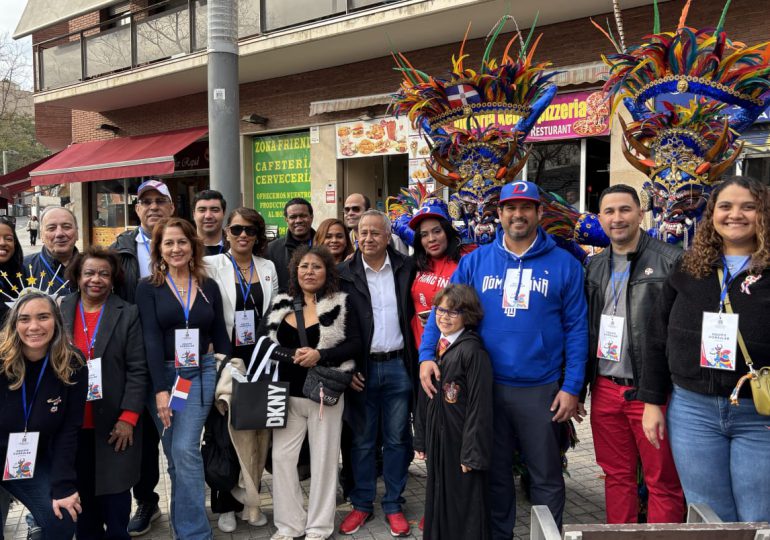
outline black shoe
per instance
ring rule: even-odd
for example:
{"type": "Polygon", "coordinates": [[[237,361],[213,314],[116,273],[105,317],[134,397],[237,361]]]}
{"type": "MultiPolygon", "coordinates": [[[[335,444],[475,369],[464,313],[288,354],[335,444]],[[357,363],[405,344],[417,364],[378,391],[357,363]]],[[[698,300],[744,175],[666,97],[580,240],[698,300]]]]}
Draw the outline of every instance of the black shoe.
{"type": "Polygon", "coordinates": [[[146,504],[139,504],[136,511],[130,520],[127,529],[128,534],[133,537],[146,534],[151,528],[151,522],[157,519],[161,516],[161,512],[157,504],[150,505],[146,504]]]}

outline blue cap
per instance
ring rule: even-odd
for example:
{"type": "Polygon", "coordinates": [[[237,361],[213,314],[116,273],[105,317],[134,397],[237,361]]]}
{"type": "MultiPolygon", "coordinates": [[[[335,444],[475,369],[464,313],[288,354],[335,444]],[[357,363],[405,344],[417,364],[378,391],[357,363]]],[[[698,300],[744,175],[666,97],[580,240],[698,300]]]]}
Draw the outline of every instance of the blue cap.
{"type": "Polygon", "coordinates": [[[537,185],[531,182],[525,181],[515,181],[502,187],[498,204],[502,204],[508,201],[517,200],[530,200],[539,203],[541,203],[539,189],[537,185]]]}
{"type": "Polygon", "coordinates": [[[443,199],[432,197],[423,202],[419,209],[409,222],[409,226],[412,230],[416,230],[422,221],[429,218],[451,221],[449,217],[447,204],[443,199]]]}

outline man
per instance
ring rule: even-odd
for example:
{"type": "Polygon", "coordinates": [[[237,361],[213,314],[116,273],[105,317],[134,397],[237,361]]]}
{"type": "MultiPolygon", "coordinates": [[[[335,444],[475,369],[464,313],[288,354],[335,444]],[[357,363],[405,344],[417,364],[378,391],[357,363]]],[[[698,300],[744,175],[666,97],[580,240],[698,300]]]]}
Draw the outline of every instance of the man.
{"type": "MultiPolygon", "coordinates": [[[[353,193],[346,198],[343,208],[343,217],[345,224],[349,231],[351,241],[355,249],[358,249],[359,245],[357,229],[360,220],[363,213],[371,208],[371,203],[369,198],[365,195],[358,193],[353,193]]],[[[390,246],[399,252],[405,255],[409,255],[409,247],[402,239],[395,235],[391,235],[390,242],[390,246]]]]}
{"type": "Polygon", "coordinates": [[[61,296],[65,295],[77,290],[77,284],[69,283],[63,275],[67,266],[78,252],[75,245],[78,238],[78,225],[75,216],[69,209],[62,207],[47,207],[41,215],[41,224],[43,248],[40,253],[29,255],[24,258],[24,271],[30,273],[30,278],[37,278],[37,286],[44,290],[48,288],[51,293],[57,292],[61,296]]]}
{"type": "Polygon", "coordinates": [[[315,232],[312,228],[313,216],[313,209],[310,203],[302,198],[293,198],[284,205],[284,217],[287,224],[287,231],[286,235],[273,241],[268,245],[267,258],[275,264],[280,289],[283,293],[287,291],[289,282],[289,263],[296,248],[303,244],[311,246],[315,232]]]}
{"type": "Polygon", "coordinates": [[[222,194],[215,190],[204,190],[195,194],[193,214],[198,236],[203,240],[206,255],[216,255],[226,252],[223,224],[226,210],[226,202],[222,194]]]}
{"type": "Polygon", "coordinates": [[[354,485],[350,495],[353,508],[340,525],[340,534],[353,534],[367,521],[373,517],[377,473],[375,460],[378,426],[382,417],[383,475],[386,490],[381,503],[392,536],[407,536],[411,529],[401,509],[403,491],[407,481],[407,471],[412,455],[411,434],[409,419],[413,390],[412,348],[409,322],[412,316],[410,289],[414,273],[413,261],[388,246],[391,234],[389,218],[375,209],[363,212],[358,225],[359,248],[352,258],[340,264],[340,288],[348,294],[364,344],[353,386],[354,391],[348,392],[345,416],[353,431],[352,458],[354,485]]]}
{"type": "Polygon", "coordinates": [[[637,523],[639,509],[637,475],[637,464],[640,459],[649,494],[647,521],[653,523],[681,522],[684,511],[684,499],[668,441],[662,440],[659,451],[645,439],[641,421],[645,404],[636,400],[636,390],[642,370],[642,343],[646,335],[647,324],[666,277],[673,269],[682,253],[680,249],[652,238],[640,228],[644,214],[636,190],[629,186],[620,184],[605,189],[600,196],[599,222],[611,241],[611,246],[590,259],[585,280],[589,309],[590,333],[586,381],[591,387],[591,424],[597,462],[605,473],[606,514],[608,523],[637,523]]]}
{"type": "MultiPolygon", "coordinates": [[[[450,281],[474,286],[482,301],[484,316],[478,330],[489,354],[493,369],[494,427],[495,437],[490,468],[490,504],[493,540],[511,540],[515,523],[515,491],[512,467],[517,440],[530,475],[532,505],[547,505],[560,527],[565,503],[565,489],[560,451],[560,423],[577,416],[578,397],[583,383],[588,337],[586,303],[582,285],[583,271],[579,262],[566,251],[557,247],[555,241],[538,225],[543,212],[537,186],[531,182],[519,181],[505,185],[501,191],[498,210],[501,228],[494,241],[463,257],[450,281]]],[[[429,318],[420,348],[420,380],[425,391],[432,400],[440,380],[440,371],[434,359],[439,334],[433,310],[429,318]]]]}
{"type": "MultiPolygon", "coordinates": [[[[173,215],[174,207],[168,187],[160,180],[147,180],[138,187],[135,210],[140,221],[140,226],[133,230],[121,233],[111,247],[118,252],[124,275],[124,285],[116,292],[120,297],[129,302],[134,303],[136,289],[139,279],[150,275],[150,261],[152,230],[159,221],[173,215]]],[[[137,508],[128,525],[128,533],[132,536],[141,536],[150,530],[152,522],[160,517],[161,513],[158,505],[159,495],[154,491],[160,479],[159,466],[159,436],[149,413],[146,408],[142,415],[142,455],[140,479],[133,489],[133,495],[137,503],[137,508]]]]}

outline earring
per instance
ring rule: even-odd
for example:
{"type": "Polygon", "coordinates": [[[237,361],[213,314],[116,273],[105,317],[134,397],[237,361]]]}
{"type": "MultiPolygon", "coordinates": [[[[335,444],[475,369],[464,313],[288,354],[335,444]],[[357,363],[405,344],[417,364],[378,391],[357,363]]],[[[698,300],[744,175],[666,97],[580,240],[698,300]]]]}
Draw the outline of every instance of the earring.
{"type": "Polygon", "coordinates": [[[161,261],[159,265],[160,271],[165,274],[167,271],[167,265],[164,259],[161,259],[161,261]]]}

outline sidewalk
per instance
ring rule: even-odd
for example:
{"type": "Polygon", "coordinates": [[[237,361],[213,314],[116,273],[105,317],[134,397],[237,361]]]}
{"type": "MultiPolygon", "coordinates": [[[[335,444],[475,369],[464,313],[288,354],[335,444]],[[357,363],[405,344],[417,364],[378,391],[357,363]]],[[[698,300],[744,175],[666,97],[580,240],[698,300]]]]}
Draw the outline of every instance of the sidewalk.
{"type": "Polygon", "coordinates": [[[16,217],[16,232],[22,247],[23,252],[25,256],[37,253],[42,250],[42,242],[40,238],[41,231],[38,231],[38,236],[36,246],[31,246],[29,239],[29,233],[26,229],[27,222],[29,218],[25,216],[16,217]]]}
{"type": "MultiPolygon", "coordinates": [[[[588,421],[584,421],[577,430],[580,441],[576,449],[569,451],[569,475],[566,479],[567,499],[564,520],[565,524],[588,523],[603,523],[605,519],[602,472],[595,463],[591,433],[588,421]]],[[[245,522],[239,520],[237,530],[232,533],[222,533],[216,528],[217,517],[208,511],[215,539],[241,540],[252,539],[268,539],[276,531],[272,524],[272,476],[266,473],[263,479],[263,508],[269,520],[268,525],[258,528],[250,526],[245,522]]],[[[424,462],[415,461],[410,468],[410,476],[404,496],[406,500],[404,511],[412,527],[412,538],[423,538],[418,526],[422,514],[426,475],[424,462]]],[[[170,492],[170,482],[166,474],[162,474],[158,490],[161,498],[160,505],[164,515],[154,523],[152,530],[141,538],[145,540],[166,540],[171,538],[168,525],[168,503],[170,492]]],[[[354,535],[349,537],[335,535],[336,538],[367,539],[391,539],[380,508],[376,506],[375,518],[364,526],[354,535]]],[[[26,539],[26,526],[23,516],[26,512],[20,504],[12,506],[4,532],[6,539],[26,539]]],[[[525,502],[521,492],[517,491],[517,522],[514,539],[524,540],[529,539],[530,505],[525,502]]],[[[350,509],[349,503],[337,507],[336,527],[350,509]]],[[[302,485],[306,496],[310,481],[305,481],[302,485]]],[[[378,495],[384,491],[381,479],[378,483],[378,495]]],[[[165,459],[161,456],[161,467],[165,472],[165,459]]]]}

